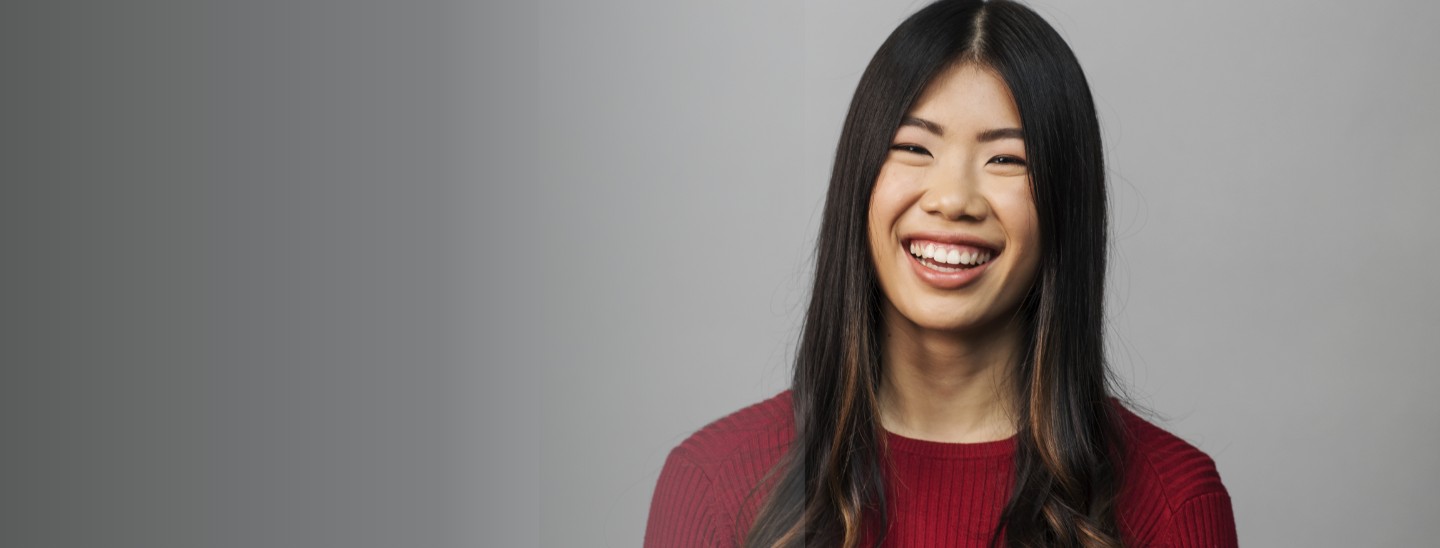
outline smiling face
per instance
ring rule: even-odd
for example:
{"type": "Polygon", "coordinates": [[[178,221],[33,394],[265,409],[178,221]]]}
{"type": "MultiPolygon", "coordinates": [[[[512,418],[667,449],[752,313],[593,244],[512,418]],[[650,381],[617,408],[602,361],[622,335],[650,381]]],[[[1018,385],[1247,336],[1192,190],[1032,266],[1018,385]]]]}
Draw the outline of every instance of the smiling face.
{"type": "Polygon", "coordinates": [[[1019,114],[1006,85],[991,71],[969,63],[952,66],[938,74],[917,100],[894,137],[871,194],[868,219],[869,246],[885,301],[886,323],[892,326],[975,334],[1005,323],[1030,287],[1038,267],[1040,250],[1037,215],[1031,193],[1019,114]]]}

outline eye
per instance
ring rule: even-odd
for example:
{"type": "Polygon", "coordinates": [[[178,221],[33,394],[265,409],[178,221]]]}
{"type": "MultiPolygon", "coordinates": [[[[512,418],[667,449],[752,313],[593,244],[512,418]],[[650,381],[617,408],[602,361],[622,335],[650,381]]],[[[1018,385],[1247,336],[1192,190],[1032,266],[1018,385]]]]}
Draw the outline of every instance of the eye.
{"type": "Polygon", "coordinates": [[[897,150],[930,156],[932,155],[924,148],[916,145],[902,144],[890,146],[890,150],[897,150]]]}
{"type": "Polygon", "coordinates": [[[991,159],[989,162],[1001,165],[1012,165],[1023,166],[1027,165],[1024,160],[1013,156],[998,156],[991,159]]]}

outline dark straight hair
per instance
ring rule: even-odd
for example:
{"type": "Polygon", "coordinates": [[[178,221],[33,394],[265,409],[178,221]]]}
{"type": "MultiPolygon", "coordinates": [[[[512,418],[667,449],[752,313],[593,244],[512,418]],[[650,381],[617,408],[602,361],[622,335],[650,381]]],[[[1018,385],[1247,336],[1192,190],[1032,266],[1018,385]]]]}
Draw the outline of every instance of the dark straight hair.
{"type": "Polygon", "coordinates": [[[1025,345],[1010,374],[1019,406],[1012,492],[990,544],[1014,547],[1121,545],[1114,505],[1121,485],[1119,460],[1123,443],[1103,347],[1103,297],[1107,247],[1107,220],[1103,154],[1093,101],[1079,63],[1058,33],[1032,10],[1010,1],[939,0],[906,19],[882,44],[860,79],[839,139],[816,248],[815,279],[796,357],[792,393],[796,437],[786,453],[755,490],[768,494],[745,538],[745,547],[833,546],[854,547],[870,531],[878,547],[888,526],[884,472],[888,456],[884,433],[876,419],[881,376],[882,296],[867,243],[868,208],[873,187],[900,121],[933,78],[954,63],[973,63],[996,73],[1007,86],[1019,111],[1041,243],[1038,274],[1017,312],[1025,345]]]}

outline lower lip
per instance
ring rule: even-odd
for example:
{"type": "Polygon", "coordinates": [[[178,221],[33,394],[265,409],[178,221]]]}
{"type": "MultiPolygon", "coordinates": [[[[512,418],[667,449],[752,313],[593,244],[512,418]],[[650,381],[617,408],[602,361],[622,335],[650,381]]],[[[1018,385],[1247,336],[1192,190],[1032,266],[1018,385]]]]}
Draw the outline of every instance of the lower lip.
{"type": "Polygon", "coordinates": [[[909,258],[910,262],[918,277],[927,284],[940,289],[958,289],[971,283],[980,276],[997,257],[993,257],[985,263],[978,266],[953,272],[943,272],[929,268],[920,262],[920,259],[902,249],[902,253],[909,258]]]}

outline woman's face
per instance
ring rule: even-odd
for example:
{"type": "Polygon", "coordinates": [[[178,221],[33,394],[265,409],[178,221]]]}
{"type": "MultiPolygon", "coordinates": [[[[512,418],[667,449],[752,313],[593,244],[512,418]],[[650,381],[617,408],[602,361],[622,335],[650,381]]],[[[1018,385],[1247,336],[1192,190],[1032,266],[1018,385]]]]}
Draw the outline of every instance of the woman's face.
{"type": "Polygon", "coordinates": [[[966,63],[941,72],[927,87],[895,135],[872,192],[868,218],[869,246],[886,302],[886,316],[893,319],[897,313],[918,328],[955,332],[977,332],[1009,318],[1034,280],[1040,253],[1036,211],[1032,197],[1018,111],[1004,82],[987,70],[966,63]]]}

